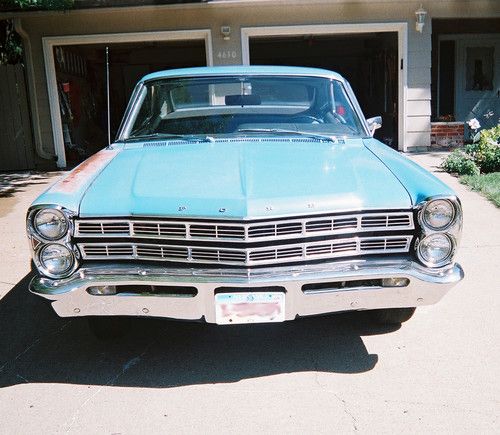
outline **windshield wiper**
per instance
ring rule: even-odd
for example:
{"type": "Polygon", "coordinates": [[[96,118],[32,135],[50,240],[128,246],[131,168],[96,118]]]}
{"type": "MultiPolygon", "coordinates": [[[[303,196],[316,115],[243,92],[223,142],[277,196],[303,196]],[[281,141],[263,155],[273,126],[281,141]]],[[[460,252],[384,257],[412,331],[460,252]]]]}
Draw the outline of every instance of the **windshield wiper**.
{"type": "Polygon", "coordinates": [[[260,133],[283,134],[287,134],[294,135],[303,136],[311,138],[333,142],[337,141],[336,137],[323,134],[316,133],[297,130],[292,130],[276,128],[245,128],[236,130],[239,132],[260,133]]]}
{"type": "Polygon", "coordinates": [[[175,139],[187,141],[206,142],[213,142],[216,140],[210,136],[205,136],[201,137],[190,135],[177,134],[163,133],[150,133],[152,134],[139,135],[130,137],[122,140],[126,143],[134,141],[138,141],[152,139],[175,139]]]}

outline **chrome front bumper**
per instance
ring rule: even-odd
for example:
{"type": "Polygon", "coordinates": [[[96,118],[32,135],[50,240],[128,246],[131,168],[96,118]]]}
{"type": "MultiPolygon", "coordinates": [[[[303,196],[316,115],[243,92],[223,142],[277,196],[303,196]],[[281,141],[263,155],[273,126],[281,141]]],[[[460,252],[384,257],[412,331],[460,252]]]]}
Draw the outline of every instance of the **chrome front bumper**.
{"type": "Polygon", "coordinates": [[[143,267],[136,265],[102,264],[89,264],[66,279],[56,280],[43,277],[34,277],[30,284],[30,291],[52,301],[52,305],[57,314],[62,317],[76,316],[115,315],[161,317],[176,319],[195,320],[203,319],[211,323],[215,323],[215,308],[214,301],[216,289],[225,288],[260,289],[268,287],[283,287],[286,292],[286,305],[285,320],[291,320],[297,317],[344,311],[405,307],[414,307],[433,304],[439,301],[447,291],[461,280],[465,274],[459,264],[439,269],[429,269],[407,259],[360,260],[285,267],[277,267],[253,270],[247,269],[175,269],[163,267],[143,267]],[[100,296],[92,295],[87,291],[88,286],[122,285],[188,286],[197,288],[196,296],[188,297],[128,294],[104,295],[100,296]],[[344,281],[402,277],[410,279],[407,287],[354,287],[343,289],[323,289],[313,292],[303,292],[302,285],[344,281]]]}

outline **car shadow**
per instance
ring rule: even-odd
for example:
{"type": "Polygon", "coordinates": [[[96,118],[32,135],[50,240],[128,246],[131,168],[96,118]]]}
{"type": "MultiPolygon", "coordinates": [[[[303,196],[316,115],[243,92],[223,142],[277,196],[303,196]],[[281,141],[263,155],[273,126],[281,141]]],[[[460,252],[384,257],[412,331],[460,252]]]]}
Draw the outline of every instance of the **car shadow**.
{"type": "Polygon", "coordinates": [[[378,327],[371,325],[364,313],[350,313],[303,319],[277,324],[239,325],[224,327],[200,323],[171,322],[160,319],[134,319],[132,331],[123,338],[110,342],[102,342],[92,337],[85,318],[59,318],[52,310],[48,302],[28,292],[27,287],[32,276],[30,272],[0,302],[0,388],[23,383],[65,383],[91,385],[133,386],[154,388],[213,383],[229,383],[251,378],[304,371],[314,371],[344,373],[361,373],[373,369],[378,361],[378,355],[368,353],[361,337],[365,335],[382,334],[395,331],[399,327],[378,327]]]}

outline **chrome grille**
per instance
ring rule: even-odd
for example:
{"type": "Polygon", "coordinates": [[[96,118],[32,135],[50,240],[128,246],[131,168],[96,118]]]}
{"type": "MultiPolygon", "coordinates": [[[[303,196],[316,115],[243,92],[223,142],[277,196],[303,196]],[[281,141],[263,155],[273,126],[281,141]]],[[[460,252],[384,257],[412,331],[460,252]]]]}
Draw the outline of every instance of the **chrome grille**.
{"type": "Polygon", "coordinates": [[[378,228],[383,227],[387,228],[396,227],[407,227],[409,224],[409,216],[403,215],[378,215],[374,216],[366,216],[362,217],[361,222],[361,226],[364,228],[378,228]]]}
{"type": "Polygon", "coordinates": [[[314,259],[335,258],[345,256],[356,256],[365,254],[392,253],[405,253],[409,251],[412,236],[400,236],[372,237],[333,240],[298,243],[259,248],[224,248],[197,246],[183,246],[136,243],[79,243],[78,246],[85,260],[144,260],[243,265],[247,266],[314,259]]]}
{"type": "Polygon", "coordinates": [[[196,224],[192,224],[188,226],[189,230],[190,238],[217,239],[245,239],[245,228],[233,225],[229,226],[206,224],[202,225],[196,224]]]}
{"type": "Polygon", "coordinates": [[[357,248],[357,244],[356,241],[342,241],[337,243],[329,243],[312,246],[306,248],[306,253],[311,256],[324,255],[339,253],[343,253],[347,255],[350,252],[356,252],[357,248]]]}
{"type": "Polygon", "coordinates": [[[134,252],[133,245],[129,244],[112,244],[110,245],[89,245],[85,250],[86,255],[93,256],[101,257],[118,256],[133,256],[134,252]]]}
{"type": "Polygon", "coordinates": [[[253,240],[258,238],[265,237],[276,237],[292,235],[297,234],[301,235],[303,230],[301,222],[287,222],[283,223],[270,224],[262,225],[253,225],[249,226],[248,231],[248,238],[253,240]]]}
{"type": "Polygon", "coordinates": [[[82,236],[103,235],[115,235],[130,234],[130,224],[126,221],[112,221],[110,222],[89,222],[79,226],[79,231],[82,236]]]}
{"type": "Polygon", "coordinates": [[[83,219],[75,221],[75,236],[84,238],[123,237],[210,241],[255,242],[269,240],[295,239],[299,237],[311,237],[374,231],[389,231],[414,230],[413,214],[409,212],[376,212],[336,215],[317,217],[298,217],[275,220],[268,219],[264,221],[253,223],[246,223],[242,221],[211,221],[203,222],[192,220],[166,220],[162,219],[150,220],[108,219],[83,219]]]}
{"type": "Polygon", "coordinates": [[[178,237],[182,238],[186,236],[186,229],[184,225],[180,224],[167,223],[155,222],[131,222],[132,226],[132,234],[135,236],[151,236],[178,237]]]}

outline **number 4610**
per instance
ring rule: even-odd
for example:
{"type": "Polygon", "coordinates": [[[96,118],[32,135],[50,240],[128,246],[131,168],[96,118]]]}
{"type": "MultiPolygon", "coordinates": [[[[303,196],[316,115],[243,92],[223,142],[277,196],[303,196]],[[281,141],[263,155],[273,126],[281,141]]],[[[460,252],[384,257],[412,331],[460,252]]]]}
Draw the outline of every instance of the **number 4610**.
{"type": "Polygon", "coordinates": [[[227,50],[229,51],[219,51],[217,54],[217,58],[222,59],[234,59],[238,56],[237,55],[236,51],[231,51],[227,50]]]}

